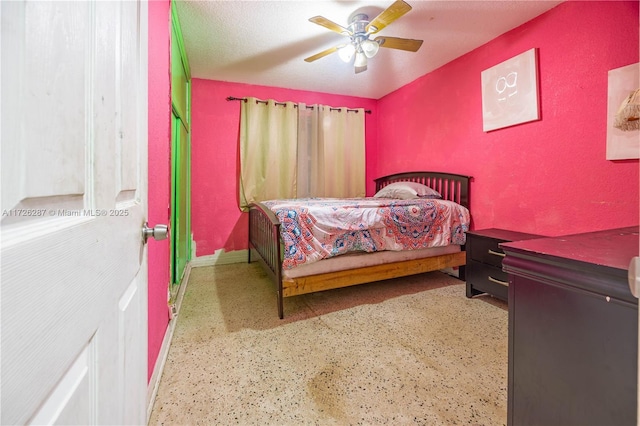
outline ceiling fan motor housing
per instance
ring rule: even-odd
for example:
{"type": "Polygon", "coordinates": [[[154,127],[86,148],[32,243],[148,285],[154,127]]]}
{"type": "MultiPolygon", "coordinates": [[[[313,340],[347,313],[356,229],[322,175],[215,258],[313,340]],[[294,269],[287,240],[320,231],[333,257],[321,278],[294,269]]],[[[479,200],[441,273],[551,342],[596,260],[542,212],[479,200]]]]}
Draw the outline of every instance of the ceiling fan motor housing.
{"type": "Polygon", "coordinates": [[[366,34],[366,26],[370,23],[368,15],[364,14],[357,14],[352,17],[351,22],[349,26],[350,29],[354,35],[366,34]]]}
{"type": "Polygon", "coordinates": [[[366,29],[366,28],[370,21],[369,20],[368,15],[361,13],[355,15],[351,18],[351,22],[348,28],[351,32],[351,40],[357,52],[365,53],[370,58],[374,56],[377,52],[377,46],[375,48],[368,46],[364,50],[362,44],[366,42],[370,44],[377,43],[378,45],[381,43],[369,39],[369,34],[366,29]]]}

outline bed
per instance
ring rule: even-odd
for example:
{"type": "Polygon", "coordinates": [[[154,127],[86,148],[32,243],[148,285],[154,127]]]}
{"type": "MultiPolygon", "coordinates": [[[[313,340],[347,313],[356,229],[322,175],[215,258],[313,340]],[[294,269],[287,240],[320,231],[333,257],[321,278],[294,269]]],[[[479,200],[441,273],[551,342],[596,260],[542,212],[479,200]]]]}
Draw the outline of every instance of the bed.
{"type": "MultiPolygon", "coordinates": [[[[382,244],[380,237],[371,237],[373,232],[367,234],[367,238],[360,238],[355,246],[356,251],[324,258],[313,254],[310,247],[304,258],[316,256],[311,263],[306,264],[291,258],[291,239],[286,230],[289,217],[278,208],[283,200],[271,200],[263,202],[251,203],[249,207],[249,263],[255,255],[276,287],[278,318],[284,318],[283,298],[287,297],[416,274],[449,268],[460,267],[460,278],[464,280],[465,251],[464,242],[470,223],[455,223],[455,230],[449,230],[449,243],[441,241],[434,248],[415,244],[409,251],[397,248],[378,250],[377,244],[382,244]]],[[[421,184],[436,191],[440,197],[427,197],[429,205],[436,205],[434,212],[439,212],[445,204],[450,208],[456,208],[455,213],[469,216],[469,176],[437,172],[405,172],[375,179],[377,195],[383,188],[390,189],[405,183],[421,184]]],[[[388,200],[378,198],[375,200],[388,202],[382,206],[406,205],[407,200],[388,200]]],[[[365,206],[372,201],[372,196],[361,199],[347,199],[343,201],[361,203],[365,206]]],[[[287,200],[298,204],[289,211],[307,211],[294,200],[287,200]]],[[[323,202],[330,199],[315,199],[325,207],[332,204],[323,202]]],[[[334,255],[337,247],[343,246],[334,242],[333,247],[334,255]]],[[[357,203],[355,211],[361,207],[357,203]]],[[[428,216],[437,216],[433,213],[428,216]]]]}

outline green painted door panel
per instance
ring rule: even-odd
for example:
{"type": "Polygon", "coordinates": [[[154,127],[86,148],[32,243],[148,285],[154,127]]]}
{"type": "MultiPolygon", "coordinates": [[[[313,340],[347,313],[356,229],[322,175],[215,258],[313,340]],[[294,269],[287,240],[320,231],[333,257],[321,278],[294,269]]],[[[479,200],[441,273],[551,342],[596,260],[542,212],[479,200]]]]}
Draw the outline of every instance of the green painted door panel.
{"type": "Polygon", "coordinates": [[[188,99],[188,81],[179,46],[179,37],[174,25],[172,26],[171,49],[171,95],[173,108],[178,116],[189,126],[188,111],[187,105],[188,99]]]}
{"type": "Polygon", "coordinates": [[[179,128],[178,153],[178,158],[180,161],[180,166],[177,171],[177,184],[176,211],[178,215],[176,219],[176,278],[180,280],[184,272],[189,256],[189,230],[190,214],[189,210],[190,200],[190,192],[189,171],[188,162],[184,160],[190,158],[190,151],[189,136],[181,120],[179,120],[180,124],[179,128]]]}
{"type": "MultiPolygon", "coordinates": [[[[171,276],[172,284],[179,284],[182,278],[191,253],[191,238],[190,197],[191,189],[190,172],[191,168],[190,129],[190,71],[182,40],[182,36],[174,1],[172,3],[171,42],[171,82],[172,120],[171,173],[171,276]]],[[[172,286],[172,296],[177,290],[178,286],[172,286]]]]}
{"type": "Polygon", "coordinates": [[[172,242],[173,248],[171,252],[172,281],[176,284],[180,283],[187,263],[189,259],[190,249],[190,164],[190,145],[189,134],[181,120],[174,114],[172,118],[172,192],[171,196],[172,214],[172,242]]]}

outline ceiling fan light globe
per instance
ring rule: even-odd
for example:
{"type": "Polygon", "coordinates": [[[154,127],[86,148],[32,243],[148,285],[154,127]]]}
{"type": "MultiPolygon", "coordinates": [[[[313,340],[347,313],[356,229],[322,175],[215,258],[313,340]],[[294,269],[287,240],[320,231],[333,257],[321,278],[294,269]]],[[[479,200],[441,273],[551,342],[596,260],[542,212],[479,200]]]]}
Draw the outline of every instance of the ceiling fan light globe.
{"type": "Polygon", "coordinates": [[[355,53],[355,48],[352,44],[348,44],[338,50],[338,54],[341,60],[346,63],[350,62],[353,57],[355,53]]]}
{"type": "Polygon", "coordinates": [[[365,40],[362,44],[362,49],[367,58],[373,58],[377,53],[379,49],[379,45],[376,41],[370,40],[365,40]]]}
{"type": "Polygon", "coordinates": [[[367,56],[362,52],[357,52],[355,56],[355,60],[354,65],[356,67],[365,67],[367,64],[367,56]]]}

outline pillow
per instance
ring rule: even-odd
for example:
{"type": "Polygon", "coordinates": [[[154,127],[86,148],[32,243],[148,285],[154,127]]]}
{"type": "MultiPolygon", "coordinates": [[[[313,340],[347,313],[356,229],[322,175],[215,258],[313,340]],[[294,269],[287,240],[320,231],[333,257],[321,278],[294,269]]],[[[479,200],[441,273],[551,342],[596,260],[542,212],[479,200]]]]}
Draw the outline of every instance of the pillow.
{"type": "Polygon", "coordinates": [[[396,182],[388,185],[383,188],[374,195],[374,197],[379,198],[409,199],[422,198],[441,198],[441,196],[438,192],[427,186],[416,182],[396,182]]]}

